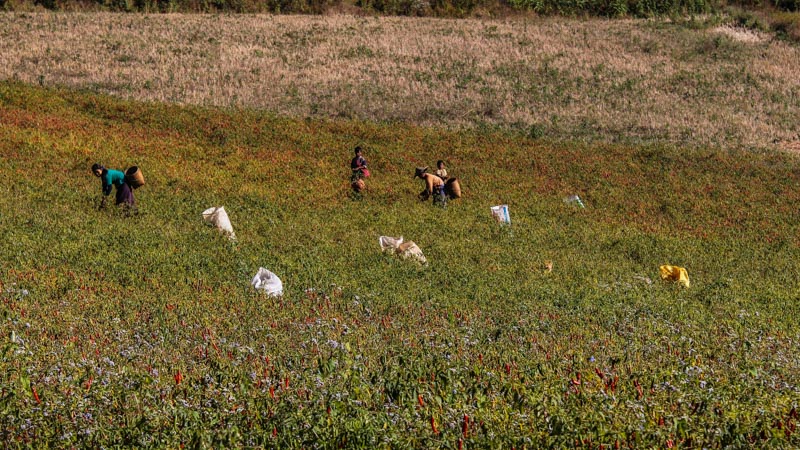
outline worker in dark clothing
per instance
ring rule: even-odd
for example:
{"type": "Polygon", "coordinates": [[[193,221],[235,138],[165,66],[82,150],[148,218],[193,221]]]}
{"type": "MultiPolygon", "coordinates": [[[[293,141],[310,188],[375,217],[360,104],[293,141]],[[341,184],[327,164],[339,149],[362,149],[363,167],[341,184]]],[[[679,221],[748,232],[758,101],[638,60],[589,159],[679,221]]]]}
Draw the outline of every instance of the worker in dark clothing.
{"type": "Polygon", "coordinates": [[[367,168],[367,162],[363,156],[361,147],[357,146],[354,150],[355,155],[351,162],[352,177],[352,181],[363,178],[367,178],[369,176],[369,172],[367,168]]]}

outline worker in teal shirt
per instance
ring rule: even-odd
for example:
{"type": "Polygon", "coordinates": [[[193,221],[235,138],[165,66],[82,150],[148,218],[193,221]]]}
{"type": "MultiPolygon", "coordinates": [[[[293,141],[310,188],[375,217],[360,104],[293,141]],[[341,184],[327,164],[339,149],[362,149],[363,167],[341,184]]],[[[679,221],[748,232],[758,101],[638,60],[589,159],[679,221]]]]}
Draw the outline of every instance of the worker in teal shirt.
{"type": "Polygon", "coordinates": [[[123,204],[131,208],[135,207],[135,201],[132,189],[125,179],[125,174],[121,171],[108,169],[97,163],[92,166],[92,173],[101,179],[103,197],[101,202],[100,209],[105,208],[106,199],[112,190],[112,186],[116,188],[116,192],[115,205],[123,204]]]}

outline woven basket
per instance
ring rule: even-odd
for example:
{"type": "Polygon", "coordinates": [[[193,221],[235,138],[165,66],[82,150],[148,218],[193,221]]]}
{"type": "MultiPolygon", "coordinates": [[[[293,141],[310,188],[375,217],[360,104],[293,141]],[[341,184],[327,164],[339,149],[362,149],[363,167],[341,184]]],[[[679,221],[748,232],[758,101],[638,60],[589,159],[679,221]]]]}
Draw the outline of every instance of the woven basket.
{"type": "Polygon", "coordinates": [[[134,190],[146,184],[141,170],[137,166],[133,166],[128,169],[125,173],[125,180],[134,190]]]}
{"type": "Polygon", "coordinates": [[[446,181],[445,187],[445,192],[448,197],[453,198],[461,198],[462,194],[461,191],[460,184],[457,178],[451,178],[446,181]]]}

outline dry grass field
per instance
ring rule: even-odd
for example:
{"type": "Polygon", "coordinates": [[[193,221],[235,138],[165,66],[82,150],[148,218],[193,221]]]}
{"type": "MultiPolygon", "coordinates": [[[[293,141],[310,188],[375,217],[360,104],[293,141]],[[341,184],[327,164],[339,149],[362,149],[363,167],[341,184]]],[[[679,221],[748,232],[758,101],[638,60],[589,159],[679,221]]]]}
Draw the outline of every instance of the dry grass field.
{"type": "Polygon", "coordinates": [[[0,15],[0,79],[14,78],[44,85],[65,85],[137,99],[191,104],[262,108],[291,116],[338,117],[383,121],[404,121],[423,125],[511,127],[535,137],[600,141],[664,141],[687,145],[709,145],[727,148],[769,148],[800,140],[800,48],[769,35],[742,33],[718,23],[549,19],[519,19],[502,21],[383,18],[282,16],[59,14],[6,14],[0,15]]]}

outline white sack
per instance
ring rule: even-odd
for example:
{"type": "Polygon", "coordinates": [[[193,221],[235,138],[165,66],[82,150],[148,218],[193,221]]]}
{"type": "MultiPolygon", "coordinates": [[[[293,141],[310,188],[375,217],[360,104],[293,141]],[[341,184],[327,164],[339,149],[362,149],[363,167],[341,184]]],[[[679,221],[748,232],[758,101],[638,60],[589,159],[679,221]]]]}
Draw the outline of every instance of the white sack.
{"type": "Polygon", "coordinates": [[[382,251],[386,252],[387,251],[395,251],[403,242],[403,238],[402,236],[398,238],[386,236],[379,236],[379,243],[381,247],[382,251]]]}
{"type": "Polygon", "coordinates": [[[571,195],[565,198],[564,197],[564,202],[568,204],[576,204],[582,208],[586,208],[581,198],[577,195],[571,195]]]}
{"type": "Polygon", "coordinates": [[[502,223],[511,224],[510,215],[508,209],[508,205],[499,205],[497,206],[492,206],[491,209],[492,215],[498,222],[502,223]]]}
{"type": "Polygon", "coordinates": [[[222,232],[228,235],[231,239],[235,239],[235,234],[231,223],[226,211],[225,211],[224,207],[211,207],[202,212],[204,220],[214,225],[222,232]]]}
{"type": "Polygon", "coordinates": [[[281,296],[283,293],[283,287],[282,282],[277,275],[262,267],[261,266],[251,282],[251,285],[256,289],[260,289],[264,291],[269,295],[276,296],[281,296]]]}
{"type": "Polygon", "coordinates": [[[402,259],[413,259],[423,264],[427,264],[427,260],[422,251],[413,241],[407,241],[402,244],[398,247],[396,251],[400,255],[402,259]]]}
{"type": "Polygon", "coordinates": [[[427,260],[422,251],[413,241],[404,241],[403,237],[398,238],[386,236],[379,236],[379,243],[383,252],[390,252],[400,256],[403,259],[413,259],[423,264],[427,264],[427,260]]]}

